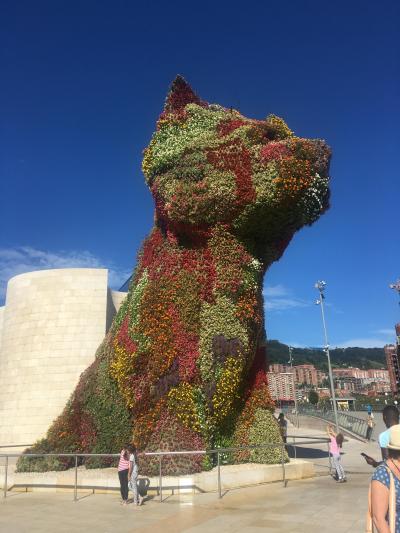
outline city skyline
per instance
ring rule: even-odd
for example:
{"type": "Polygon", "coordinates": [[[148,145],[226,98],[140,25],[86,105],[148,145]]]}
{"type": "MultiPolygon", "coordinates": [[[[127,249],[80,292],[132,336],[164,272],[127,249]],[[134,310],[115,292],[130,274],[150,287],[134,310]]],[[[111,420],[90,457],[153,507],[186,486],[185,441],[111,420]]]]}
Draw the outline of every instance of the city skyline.
{"type": "MultiPolygon", "coordinates": [[[[273,363],[269,365],[268,384],[271,396],[276,401],[294,401],[294,395],[301,399],[305,393],[311,390],[316,390],[323,397],[330,397],[328,374],[321,371],[311,364],[303,364],[290,366],[283,364],[273,363]]],[[[333,368],[332,373],[336,393],[340,399],[345,395],[359,394],[374,397],[397,393],[397,386],[391,372],[388,358],[387,357],[388,369],[377,368],[371,369],[361,369],[357,367],[339,368],[333,368]]]]}

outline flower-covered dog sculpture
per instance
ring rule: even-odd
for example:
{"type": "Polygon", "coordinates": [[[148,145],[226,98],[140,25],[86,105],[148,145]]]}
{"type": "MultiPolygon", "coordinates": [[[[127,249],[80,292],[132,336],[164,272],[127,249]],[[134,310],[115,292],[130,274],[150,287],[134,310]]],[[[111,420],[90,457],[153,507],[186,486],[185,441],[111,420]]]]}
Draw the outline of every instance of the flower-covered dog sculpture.
{"type": "MultiPolygon", "coordinates": [[[[140,251],[128,294],[93,364],[83,375],[65,410],[50,429],[46,438],[33,448],[38,451],[116,452],[125,441],[133,440],[140,451],[209,449],[218,446],[235,446],[280,441],[279,430],[271,413],[273,405],[268,392],[265,365],[262,286],[264,273],[273,262],[279,259],[295,232],[305,225],[313,224],[329,205],[328,174],[330,150],[323,141],[302,139],[295,136],[282,119],[272,115],[265,120],[247,119],[237,111],[201,101],[182,77],[177,77],[171,88],[151,142],[144,152],[143,169],[146,180],[155,201],[155,225],[140,251]]],[[[177,474],[198,471],[210,465],[210,460],[200,456],[165,457],[163,471],[177,474]]],[[[280,461],[280,449],[237,452],[229,459],[274,462],[280,461]]],[[[154,473],[158,465],[145,457],[141,464],[141,472],[154,473]]],[[[60,468],[68,464],[58,461],[51,467],[60,468]]]]}

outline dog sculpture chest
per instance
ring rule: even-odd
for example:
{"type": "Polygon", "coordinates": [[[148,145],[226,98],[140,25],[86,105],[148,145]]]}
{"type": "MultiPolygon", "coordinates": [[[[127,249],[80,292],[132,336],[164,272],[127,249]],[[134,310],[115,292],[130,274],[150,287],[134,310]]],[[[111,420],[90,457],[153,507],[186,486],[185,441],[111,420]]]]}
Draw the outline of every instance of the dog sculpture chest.
{"type": "MultiPolygon", "coordinates": [[[[65,410],[50,429],[46,441],[52,448],[81,450],[87,452],[113,452],[125,441],[133,440],[141,451],[206,449],[217,446],[256,444],[279,439],[279,432],[271,411],[273,405],[268,392],[265,367],[262,284],[264,274],[271,263],[279,258],[295,232],[305,225],[313,223],[328,207],[328,172],[330,151],[323,141],[301,139],[295,136],[281,119],[272,115],[263,121],[244,118],[239,112],[201,101],[182,78],[178,77],[173,84],[149,147],[144,151],[143,171],[155,202],[155,225],[140,252],[128,294],[93,364],[83,375],[65,410]]],[[[164,468],[167,473],[190,473],[208,467],[203,455],[165,459],[164,468]]],[[[233,459],[266,462],[279,462],[281,452],[265,451],[237,453],[233,459]]],[[[149,458],[141,462],[141,470],[152,474],[156,467],[149,458]]]]}

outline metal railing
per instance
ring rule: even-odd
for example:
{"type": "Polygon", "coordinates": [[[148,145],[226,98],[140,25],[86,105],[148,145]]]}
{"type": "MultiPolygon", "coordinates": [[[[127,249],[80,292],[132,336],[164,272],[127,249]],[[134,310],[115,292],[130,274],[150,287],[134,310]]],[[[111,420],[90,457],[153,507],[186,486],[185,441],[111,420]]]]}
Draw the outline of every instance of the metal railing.
{"type": "MultiPolygon", "coordinates": [[[[347,413],[338,411],[338,421],[339,425],[342,429],[347,430],[355,435],[359,436],[366,439],[368,426],[367,421],[357,417],[351,415],[347,413]]],[[[301,407],[299,410],[299,415],[312,416],[325,420],[329,422],[335,423],[334,414],[332,411],[326,410],[320,410],[308,407],[301,407]]]]}
{"type": "MultiPolygon", "coordinates": [[[[302,445],[311,443],[316,444],[326,444],[329,457],[329,439],[318,437],[301,437],[297,436],[298,441],[296,443],[296,436],[287,436],[288,439],[292,438],[294,442],[278,443],[269,443],[262,445],[256,445],[237,447],[220,448],[208,450],[175,451],[155,452],[146,452],[138,455],[147,456],[154,456],[159,458],[158,479],[159,477],[157,491],[159,498],[159,502],[163,501],[162,463],[163,457],[169,456],[186,455],[217,455],[217,478],[216,489],[219,498],[222,498],[221,454],[223,454],[262,449],[273,448],[279,447],[281,451],[282,481],[285,488],[287,484],[285,465],[285,449],[292,447],[294,450],[295,459],[297,456],[296,448],[302,445]]],[[[12,454],[10,453],[0,454],[0,458],[5,458],[5,467],[3,491],[3,497],[6,498],[8,489],[8,476],[9,458],[14,458],[27,457],[31,458],[40,457],[69,457],[74,458],[74,494],[73,501],[78,502],[78,458],[102,457],[109,458],[119,458],[121,454],[98,454],[76,453],[48,453],[44,454],[26,453],[12,454]]],[[[330,456],[328,469],[331,469],[330,456]]],[[[94,489],[97,487],[90,487],[94,489]]]]}
{"type": "Polygon", "coordinates": [[[33,444],[16,444],[12,445],[2,445],[1,444],[0,449],[15,448],[25,448],[33,446],[33,444]]]}

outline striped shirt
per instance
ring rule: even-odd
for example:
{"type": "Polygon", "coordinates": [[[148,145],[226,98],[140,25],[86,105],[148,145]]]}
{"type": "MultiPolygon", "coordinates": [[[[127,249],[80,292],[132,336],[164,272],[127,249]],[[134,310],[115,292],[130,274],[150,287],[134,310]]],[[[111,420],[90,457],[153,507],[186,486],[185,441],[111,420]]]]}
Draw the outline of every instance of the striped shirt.
{"type": "Polygon", "coordinates": [[[127,460],[126,458],[125,460],[124,453],[125,455],[125,450],[122,450],[120,454],[120,457],[118,467],[118,471],[121,471],[129,469],[129,455],[127,460]]]}

